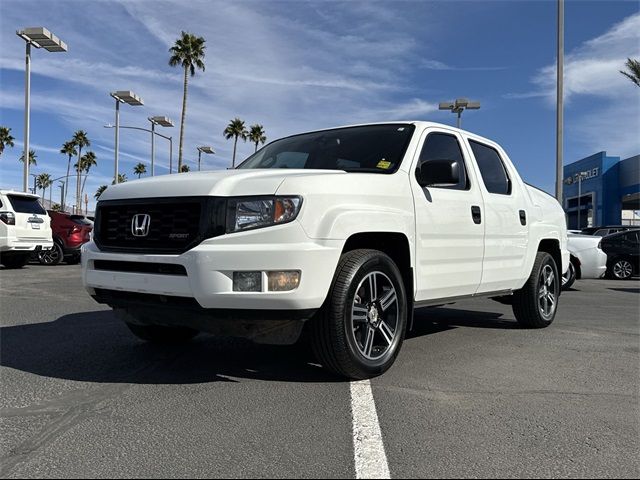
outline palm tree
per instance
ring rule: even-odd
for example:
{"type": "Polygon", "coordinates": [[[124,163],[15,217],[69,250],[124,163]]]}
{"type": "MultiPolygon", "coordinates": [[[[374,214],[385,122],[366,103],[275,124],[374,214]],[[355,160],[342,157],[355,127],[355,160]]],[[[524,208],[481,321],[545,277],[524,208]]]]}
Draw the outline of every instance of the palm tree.
{"type": "Polygon", "coordinates": [[[183,164],[180,168],[180,173],[185,173],[190,171],[190,169],[189,165],[185,164],[183,164]]]}
{"type": "Polygon", "coordinates": [[[14,137],[10,134],[11,128],[0,126],[0,155],[2,154],[6,146],[14,147],[14,137]]]}
{"type": "Polygon", "coordinates": [[[93,151],[89,151],[84,155],[82,156],[81,161],[82,170],[86,173],[85,177],[83,180],[80,196],[82,197],[89,172],[92,167],[97,165],[97,159],[95,154],[93,151]]]}
{"type": "Polygon", "coordinates": [[[40,173],[36,178],[36,186],[43,191],[42,198],[44,202],[46,189],[50,187],[52,183],[52,181],[51,176],[47,173],[40,173]]]}
{"type": "Polygon", "coordinates": [[[232,168],[235,167],[236,148],[238,139],[240,137],[243,141],[247,140],[248,133],[245,127],[244,121],[243,121],[236,117],[235,119],[231,121],[225,129],[223,134],[227,140],[233,138],[234,138],[234,148],[233,153],[232,168]]]}
{"type": "Polygon", "coordinates": [[[94,198],[97,200],[107,188],[109,186],[105,185],[100,185],[94,195],[94,198]]]}
{"type": "MultiPolygon", "coordinates": [[[[76,165],[81,165],[82,149],[91,145],[86,132],[82,130],[77,130],[72,137],[72,141],[74,145],[78,150],[77,156],[78,160],[76,165]]],[[[80,178],[80,172],[83,170],[76,168],[76,207],[79,212],[81,209],[81,201],[80,178]]]]}
{"type": "Polygon", "coordinates": [[[634,59],[628,58],[625,64],[628,71],[619,71],[624,75],[630,79],[634,84],[640,87],[640,61],[634,59]]]}
{"type": "Polygon", "coordinates": [[[255,151],[257,151],[258,146],[261,142],[263,144],[266,142],[267,138],[265,134],[264,127],[259,124],[255,124],[250,127],[250,131],[248,137],[251,142],[255,144],[255,151]]]}
{"type": "Polygon", "coordinates": [[[134,168],[134,174],[138,175],[138,178],[140,178],[142,174],[145,174],[146,172],[146,166],[142,163],[138,163],[134,168]]]}
{"type": "MultiPolygon", "coordinates": [[[[34,150],[30,148],[29,153],[29,165],[37,165],[37,156],[34,150]]],[[[24,162],[24,152],[19,159],[21,161],[19,162],[24,162]]]]}
{"type": "Polygon", "coordinates": [[[169,50],[171,55],[169,62],[169,66],[176,66],[181,65],[184,69],[184,75],[183,96],[180,135],[179,147],[178,172],[181,171],[183,152],[183,147],[184,127],[186,115],[186,108],[188,84],[188,75],[194,76],[197,67],[200,70],[205,71],[205,66],[203,59],[205,55],[205,39],[186,32],[182,31],[181,36],[169,50]]]}
{"type": "MultiPolygon", "coordinates": [[[[126,174],[124,174],[118,173],[118,183],[125,183],[127,180],[126,174]]],[[[111,183],[113,184],[111,185],[115,185],[115,181],[111,183]]]]}
{"type": "MultiPolygon", "coordinates": [[[[69,176],[70,172],[71,160],[72,156],[77,155],[77,151],[75,147],[75,144],[72,139],[71,141],[65,142],[61,148],[60,153],[68,156],[68,160],[67,173],[65,180],[65,186],[69,185],[69,176]]],[[[66,198],[66,194],[67,188],[65,187],[62,208],[63,212],[65,210],[66,198]]]]}

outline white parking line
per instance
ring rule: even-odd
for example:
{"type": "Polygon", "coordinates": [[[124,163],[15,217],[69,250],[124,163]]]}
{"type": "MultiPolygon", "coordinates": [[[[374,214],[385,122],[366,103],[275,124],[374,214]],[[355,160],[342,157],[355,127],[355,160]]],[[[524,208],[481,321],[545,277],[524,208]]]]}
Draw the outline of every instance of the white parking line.
{"type": "Polygon", "coordinates": [[[350,383],[354,450],[356,479],[369,479],[374,478],[389,479],[390,475],[375,404],[369,380],[354,382],[350,383]]]}

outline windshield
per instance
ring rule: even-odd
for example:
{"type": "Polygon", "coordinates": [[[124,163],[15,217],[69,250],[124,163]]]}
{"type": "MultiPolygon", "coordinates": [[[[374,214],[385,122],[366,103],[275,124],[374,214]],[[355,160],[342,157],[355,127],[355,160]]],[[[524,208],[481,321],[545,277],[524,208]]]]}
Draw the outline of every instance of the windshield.
{"type": "Polygon", "coordinates": [[[8,195],[9,200],[11,203],[15,212],[17,213],[36,214],[41,214],[46,215],[46,211],[44,209],[40,204],[37,198],[18,195],[8,195]]]}
{"type": "Polygon", "coordinates": [[[303,134],[285,138],[272,142],[250,157],[236,168],[243,169],[289,168],[302,169],[322,169],[343,170],[351,172],[392,173],[399,167],[415,128],[412,124],[385,124],[343,128],[303,134]]]}

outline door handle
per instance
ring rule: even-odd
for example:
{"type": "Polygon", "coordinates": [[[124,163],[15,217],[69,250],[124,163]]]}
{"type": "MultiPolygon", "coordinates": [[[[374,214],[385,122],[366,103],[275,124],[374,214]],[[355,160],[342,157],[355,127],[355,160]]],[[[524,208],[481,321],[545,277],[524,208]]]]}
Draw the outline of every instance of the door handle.
{"type": "Polygon", "coordinates": [[[471,208],[472,218],[475,224],[480,224],[481,222],[481,210],[479,206],[472,206],[471,208]]]}
{"type": "Polygon", "coordinates": [[[522,210],[519,211],[519,216],[521,225],[525,226],[527,222],[526,217],[526,211],[522,210]]]}

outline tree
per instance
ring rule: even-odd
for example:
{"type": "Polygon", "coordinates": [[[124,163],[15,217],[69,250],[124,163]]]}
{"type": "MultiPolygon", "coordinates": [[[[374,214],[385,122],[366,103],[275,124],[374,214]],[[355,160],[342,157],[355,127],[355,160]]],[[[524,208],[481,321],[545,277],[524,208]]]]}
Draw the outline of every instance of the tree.
{"type": "MultiPolygon", "coordinates": [[[[124,174],[118,173],[118,183],[125,183],[127,180],[126,174],[124,174]]],[[[115,185],[115,181],[111,183],[113,184],[111,185],[115,185]]]]}
{"type": "Polygon", "coordinates": [[[65,142],[61,148],[60,153],[68,156],[67,174],[65,180],[64,198],[62,200],[62,210],[65,211],[66,198],[66,194],[69,183],[70,185],[69,179],[71,160],[72,156],[77,155],[77,151],[74,143],[72,139],[71,141],[65,142]]]}
{"type": "Polygon", "coordinates": [[[84,191],[85,186],[88,176],[89,172],[92,167],[97,165],[97,157],[93,151],[89,151],[84,155],[82,156],[81,161],[82,171],[86,172],[85,178],[83,179],[81,191],[80,197],[82,198],[84,191]]]}
{"type": "MultiPolygon", "coordinates": [[[[82,149],[91,145],[86,132],[82,130],[79,130],[74,133],[72,140],[73,144],[78,149],[77,158],[77,165],[81,164],[82,149]]],[[[76,169],[76,207],[77,211],[81,211],[82,208],[81,203],[82,203],[80,185],[80,174],[81,170],[76,169]]]]}
{"type": "Polygon", "coordinates": [[[43,191],[42,198],[44,202],[46,189],[50,187],[52,183],[52,181],[51,176],[47,173],[40,173],[36,178],[36,186],[43,191]]]}
{"type": "Polygon", "coordinates": [[[635,85],[640,87],[640,61],[634,59],[628,58],[625,64],[628,71],[619,70],[620,72],[631,80],[635,85]]]}
{"type": "MultiPolygon", "coordinates": [[[[37,165],[37,156],[34,150],[30,149],[29,152],[29,165],[37,165]]],[[[20,161],[24,163],[24,152],[19,159],[20,161]]]]}
{"type": "Polygon", "coordinates": [[[0,155],[2,154],[6,146],[14,147],[14,137],[10,134],[11,128],[0,126],[0,155]]]}
{"type": "Polygon", "coordinates": [[[236,117],[235,119],[231,121],[225,129],[223,134],[227,140],[234,138],[234,148],[233,153],[232,168],[235,167],[236,149],[238,138],[240,138],[244,141],[248,140],[247,139],[248,133],[245,127],[245,122],[236,117]]]}
{"type": "Polygon", "coordinates": [[[51,206],[51,210],[58,212],[62,212],[63,210],[61,205],[57,203],[56,203],[51,206]]]}
{"type": "Polygon", "coordinates": [[[186,113],[186,108],[188,85],[188,75],[194,76],[197,69],[205,71],[205,65],[203,60],[205,55],[205,39],[186,32],[182,31],[181,36],[169,50],[171,55],[169,62],[169,66],[182,66],[184,70],[183,99],[182,106],[179,148],[178,167],[178,173],[181,169],[183,156],[183,142],[186,113]]]}
{"type": "Polygon", "coordinates": [[[264,127],[259,124],[255,124],[250,127],[250,131],[248,137],[251,142],[255,144],[255,151],[257,151],[258,146],[260,143],[263,144],[266,142],[267,138],[265,134],[264,127]]]}
{"type": "Polygon", "coordinates": [[[97,200],[104,192],[108,187],[107,185],[100,185],[94,195],[94,198],[97,200]]]}
{"type": "Polygon", "coordinates": [[[185,173],[190,171],[190,169],[189,165],[185,164],[183,164],[180,169],[180,173],[185,173]]]}
{"type": "Polygon", "coordinates": [[[146,174],[146,166],[142,163],[138,163],[134,168],[134,174],[138,175],[138,179],[140,178],[142,174],[146,174]]]}

